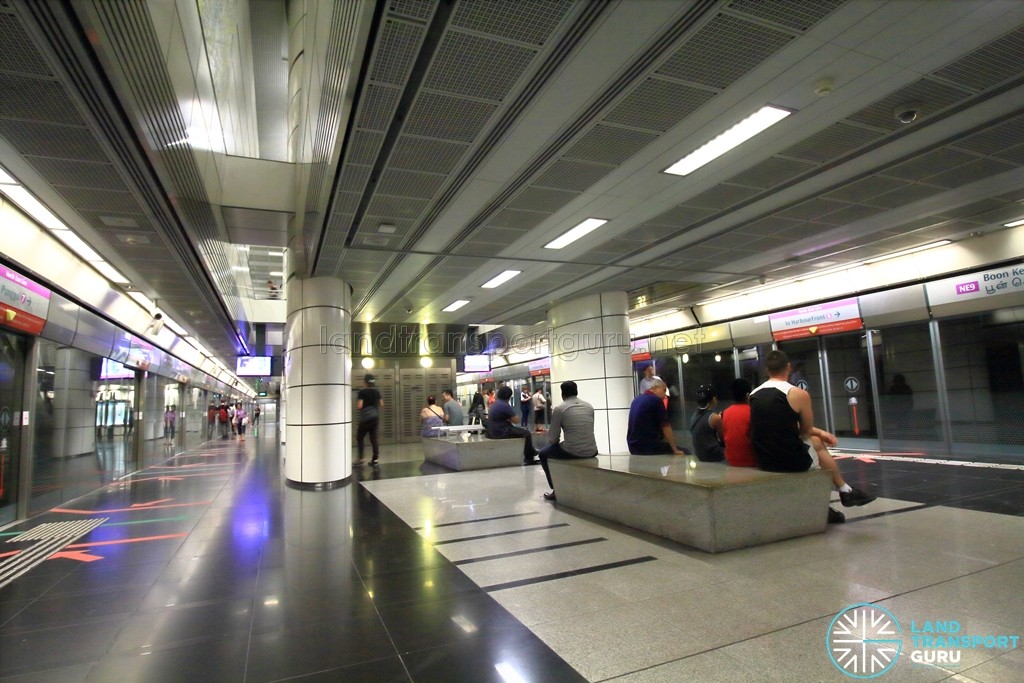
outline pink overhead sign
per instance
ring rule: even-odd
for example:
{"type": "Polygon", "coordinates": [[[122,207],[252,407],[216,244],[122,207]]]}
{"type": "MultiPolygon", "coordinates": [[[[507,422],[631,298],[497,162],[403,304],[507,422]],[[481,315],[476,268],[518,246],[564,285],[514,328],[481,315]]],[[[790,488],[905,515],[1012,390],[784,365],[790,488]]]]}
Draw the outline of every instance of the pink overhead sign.
{"type": "Polygon", "coordinates": [[[50,290],[4,266],[0,271],[0,323],[10,328],[31,334],[40,334],[45,325],[50,299],[50,290]]]}
{"type": "Polygon", "coordinates": [[[770,324],[773,338],[777,341],[823,335],[863,329],[863,322],[860,315],[858,300],[854,297],[842,300],[795,309],[770,315],[770,324]]]}

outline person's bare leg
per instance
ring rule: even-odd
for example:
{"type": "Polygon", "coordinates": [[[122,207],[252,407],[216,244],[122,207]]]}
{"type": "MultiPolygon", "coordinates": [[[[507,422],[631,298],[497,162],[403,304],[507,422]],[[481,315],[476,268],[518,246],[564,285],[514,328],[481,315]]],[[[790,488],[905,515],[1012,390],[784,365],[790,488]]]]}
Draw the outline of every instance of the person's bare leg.
{"type": "Polygon", "coordinates": [[[828,472],[834,485],[839,492],[841,501],[844,507],[860,506],[876,500],[876,496],[854,488],[847,484],[841,474],[833,458],[820,438],[812,435],[811,442],[817,455],[820,468],[824,471],[828,472]]]}
{"type": "Polygon", "coordinates": [[[833,484],[837,489],[841,489],[846,483],[841,474],[833,458],[819,437],[811,436],[811,442],[817,456],[820,468],[829,473],[833,484]]]}

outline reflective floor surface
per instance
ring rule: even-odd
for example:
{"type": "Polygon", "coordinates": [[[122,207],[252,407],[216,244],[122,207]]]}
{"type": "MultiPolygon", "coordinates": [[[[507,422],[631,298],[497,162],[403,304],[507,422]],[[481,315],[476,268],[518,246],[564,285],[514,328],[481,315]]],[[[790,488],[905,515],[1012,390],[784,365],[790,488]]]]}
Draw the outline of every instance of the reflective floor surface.
{"type": "Polygon", "coordinates": [[[1024,680],[1024,653],[1018,646],[965,648],[958,663],[911,661],[923,624],[957,624],[962,634],[1024,636],[1024,472],[1019,468],[932,464],[846,453],[839,461],[849,481],[880,496],[869,506],[845,509],[849,521],[812,536],[712,556],[553,505],[540,498],[547,485],[539,466],[455,473],[425,464],[417,445],[384,447],[380,468],[358,467],[352,483],[332,491],[306,492],[283,485],[276,439],[267,434],[244,443],[215,441],[1,532],[0,563],[24,562],[24,573],[0,590],[0,681],[465,681],[469,682],[650,681],[851,681],[833,664],[826,642],[834,617],[848,606],[864,601],[885,609],[899,623],[901,655],[877,680],[999,683],[1024,680]]]}

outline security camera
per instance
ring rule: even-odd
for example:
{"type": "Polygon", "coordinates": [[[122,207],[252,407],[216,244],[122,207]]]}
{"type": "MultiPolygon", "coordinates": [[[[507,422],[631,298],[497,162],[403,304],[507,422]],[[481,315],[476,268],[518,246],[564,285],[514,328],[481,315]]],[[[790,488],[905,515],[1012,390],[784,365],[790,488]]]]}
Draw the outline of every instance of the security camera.
{"type": "Polygon", "coordinates": [[[908,102],[894,108],[893,115],[901,124],[908,124],[916,120],[920,114],[922,104],[918,102],[908,102]]]}
{"type": "Polygon", "coordinates": [[[162,313],[158,311],[153,314],[152,319],[147,327],[147,333],[154,335],[158,335],[162,329],[164,325],[163,317],[162,313]]]}
{"type": "Polygon", "coordinates": [[[404,309],[407,314],[411,314],[413,311],[413,306],[409,304],[404,305],[404,309]]]}

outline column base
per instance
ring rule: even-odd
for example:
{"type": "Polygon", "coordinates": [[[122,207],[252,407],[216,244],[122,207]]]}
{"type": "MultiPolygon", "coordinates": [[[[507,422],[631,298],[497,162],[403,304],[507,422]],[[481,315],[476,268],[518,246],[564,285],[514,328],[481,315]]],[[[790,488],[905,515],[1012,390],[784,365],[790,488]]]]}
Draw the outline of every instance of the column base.
{"type": "Polygon", "coordinates": [[[348,484],[353,480],[351,475],[342,479],[326,482],[300,482],[285,478],[286,485],[293,488],[303,490],[324,491],[339,488],[348,484]]]}

